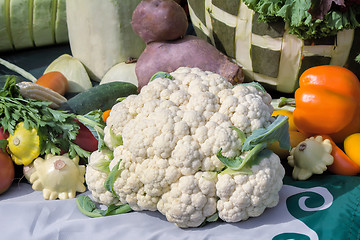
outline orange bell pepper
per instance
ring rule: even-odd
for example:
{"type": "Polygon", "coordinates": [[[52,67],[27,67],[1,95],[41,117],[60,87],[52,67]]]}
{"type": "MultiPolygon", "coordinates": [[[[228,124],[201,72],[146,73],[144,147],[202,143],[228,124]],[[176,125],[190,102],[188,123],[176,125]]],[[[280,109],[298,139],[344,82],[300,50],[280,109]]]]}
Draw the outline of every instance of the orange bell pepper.
{"type": "Polygon", "coordinates": [[[359,80],[354,73],[344,67],[329,65],[324,65],[311,68],[305,71],[299,78],[299,87],[295,92],[295,101],[296,107],[293,114],[294,123],[298,130],[305,133],[313,135],[318,134],[325,134],[330,136],[337,143],[342,143],[347,136],[353,133],[360,131],[360,85],[359,80]]]}

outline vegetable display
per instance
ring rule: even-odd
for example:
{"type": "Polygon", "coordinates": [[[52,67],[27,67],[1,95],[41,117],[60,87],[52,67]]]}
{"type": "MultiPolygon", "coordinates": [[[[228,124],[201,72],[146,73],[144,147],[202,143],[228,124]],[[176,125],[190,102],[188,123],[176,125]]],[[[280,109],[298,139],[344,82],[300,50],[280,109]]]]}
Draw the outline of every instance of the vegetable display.
{"type": "Polygon", "coordinates": [[[217,217],[228,222],[236,222],[261,215],[266,208],[276,206],[279,200],[279,192],[285,172],[278,156],[265,148],[269,142],[279,141],[281,147],[289,149],[288,120],[286,116],[272,117],[271,96],[257,83],[233,85],[220,75],[195,68],[182,67],[170,73],[170,77],[158,77],[142,88],[138,95],[131,95],[113,106],[104,129],[104,139],[106,147],[91,154],[85,176],[87,185],[95,201],[108,206],[127,204],[135,211],[149,210],[154,211],[159,210],[171,222],[182,228],[199,226],[206,221],[217,217]]]}

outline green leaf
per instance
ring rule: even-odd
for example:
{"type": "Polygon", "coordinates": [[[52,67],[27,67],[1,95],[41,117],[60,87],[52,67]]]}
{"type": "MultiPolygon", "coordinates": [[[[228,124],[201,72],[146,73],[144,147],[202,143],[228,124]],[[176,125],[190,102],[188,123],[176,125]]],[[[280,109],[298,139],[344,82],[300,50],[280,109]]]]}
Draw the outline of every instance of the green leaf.
{"type": "Polygon", "coordinates": [[[257,82],[250,82],[248,83],[240,83],[241,85],[248,86],[252,86],[258,89],[259,90],[263,91],[261,92],[266,92],[265,88],[259,83],[257,82]]]}
{"type": "Polygon", "coordinates": [[[118,197],[114,189],[114,183],[120,174],[122,170],[123,169],[119,169],[119,167],[121,160],[111,169],[110,173],[106,179],[104,185],[106,190],[110,192],[117,198],[119,198],[118,197]]]}
{"type": "Polygon", "coordinates": [[[79,210],[85,215],[91,217],[102,217],[106,216],[122,214],[130,212],[132,210],[129,205],[130,204],[116,205],[112,204],[108,206],[106,210],[99,209],[95,202],[93,202],[89,196],[85,195],[79,195],[76,199],[76,203],[79,210]]]}
{"type": "Polygon", "coordinates": [[[219,219],[218,212],[215,212],[214,214],[206,218],[206,222],[215,222],[219,219]]]}
{"type": "Polygon", "coordinates": [[[271,143],[275,141],[279,141],[279,144],[281,148],[290,150],[291,146],[290,145],[290,140],[288,128],[289,128],[288,117],[283,115],[279,115],[275,117],[275,121],[265,128],[256,129],[245,141],[242,147],[242,151],[245,152],[250,150],[260,143],[271,143]]]}
{"type": "Polygon", "coordinates": [[[267,143],[263,142],[258,144],[245,154],[245,157],[238,156],[234,158],[228,158],[222,155],[221,151],[223,150],[221,149],[219,150],[217,154],[218,159],[228,168],[238,171],[244,169],[245,166],[249,167],[243,171],[248,175],[250,167],[257,162],[253,161],[256,159],[258,153],[260,152],[267,147],[267,143]]]}
{"type": "Polygon", "coordinates": [[[242,145],[245,141],[246,137],[246,136],[243,131],[242,131],[234,126],[230,126],[230,128],[236,131],[239,139],[240,139],[242,145]]]}
{"type": "Polygon", "coordinates": [[[358,61],[356,62],[360,63],[360,54],[356,56],[355,61],[358,61]]]}
{"type": "Polygon", "coordinates": [[[112,127],[114,126],[111,126],[110,129],[110,138],[112,143],[116,146],[124,145],[123,144],[123,140],[121,135],[119,135],[121,134],[117,135],[114,133],[112,127]]]}
{"type": "Polygon", "coordinates": [[[150,78],[149,82],[150,82],[156,79],[157,78],[167,78],[171,80],[172,80],[176,79],[168,73],[166,72],[158,72],[156,73],[150,78]]]}
{"type": "Polygon", "coordinates": [[[110,173],[109,163],[113,160],[113,151],[107,148],[106,148],[102,150],[102,153],[106,155],[107,157],[108,158],[104,157],[100,159],[95,160],[97,161],[91,163],[90,165],[97,170],[105,173],[108,174],[110,173]]]}

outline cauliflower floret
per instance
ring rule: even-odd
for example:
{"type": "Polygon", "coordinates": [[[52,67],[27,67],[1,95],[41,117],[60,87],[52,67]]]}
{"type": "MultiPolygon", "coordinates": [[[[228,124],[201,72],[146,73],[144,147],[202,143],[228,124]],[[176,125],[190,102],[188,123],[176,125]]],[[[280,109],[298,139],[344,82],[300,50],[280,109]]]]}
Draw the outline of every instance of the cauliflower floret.
{"type": "Polygon", "coordinates": [[[115,204],[119,204],[119,201],[111,192],[107,191],[104,185],[106,179],[108,175],[107,171],[101,170],[101,167],[108,164],[105,162],[111,161],[112,157],[112,152],[105,150],[100,151],[96,151],[92,152],[89,158],[87,167],[86,169],[85,178],[88,188],[92,194],[94,200],[99,203],[106,205],[115,204]]]}
{"type": "Polygon", "coordinates": [[[174,223],[180,227],[184,228],[191,227],[196,227],[203,223],[206,218],[212,215],[216,212],[216,194],[215,186],[216,178],[214,178],[213,173],[205,172],[198,172],[194,175],[184,176],[179,179],[179,181],[171,185],[171,190],[163,195],[158,203],[157,207],[160,212],[165,215],[168,221],[174,223]]]}
{"type": "Polygon", "coordinates": [[[266,208],[274,207],[278,204],[279,198],[278,192],[279,192],[282,186],[282,182],[285,172],[278,156],[274,153],[268,150],[264,150],[259,154],[260,161],[258,165],[253,165],[251,169],[253,173],[249,175],[243,174],[234,175],[226,174],[219,174],[216,188],[219,199],[217,203],[217,208],[221,219],[227,222],[236,222],[248,219],[250,217],[256,217],[262,214],[266,208]]]}

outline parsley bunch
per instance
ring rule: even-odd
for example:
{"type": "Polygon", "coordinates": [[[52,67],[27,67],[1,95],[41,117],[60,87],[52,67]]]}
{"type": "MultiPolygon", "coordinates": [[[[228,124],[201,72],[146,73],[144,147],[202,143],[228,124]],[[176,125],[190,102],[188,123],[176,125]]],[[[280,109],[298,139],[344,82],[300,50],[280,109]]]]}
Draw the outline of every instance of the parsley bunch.
{"type": "Polygon", "coordinates": [[[9,76],[2,90],[0,90],[0,125],[12,135],[18,122],[23,122],[26,129],[36,129],[40,138],[41,154],[46,154],[50,153],[56,155],[60,154],[62,150],[69,153],[69,157],[72,158],[77,155],[83,158],[87,158],[90,153],[84,150],[79,146],[73,142],[76,138],[80,127],[78,123],[74,120],[76,116],[70,112],[57,110],[50,108],[49,106],[51,102],[32,99],[26,99],[21,96],[19,88],[16,84],[16,80],[15,76],[9,76]]]}

